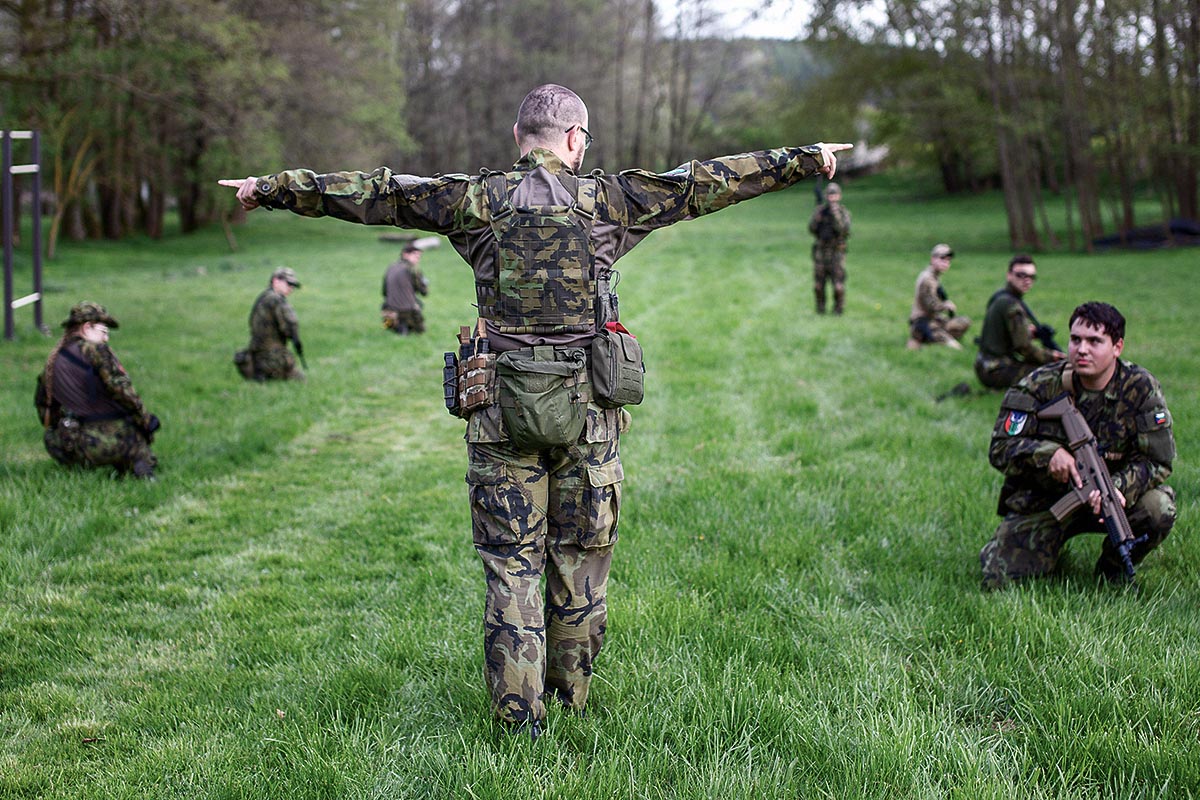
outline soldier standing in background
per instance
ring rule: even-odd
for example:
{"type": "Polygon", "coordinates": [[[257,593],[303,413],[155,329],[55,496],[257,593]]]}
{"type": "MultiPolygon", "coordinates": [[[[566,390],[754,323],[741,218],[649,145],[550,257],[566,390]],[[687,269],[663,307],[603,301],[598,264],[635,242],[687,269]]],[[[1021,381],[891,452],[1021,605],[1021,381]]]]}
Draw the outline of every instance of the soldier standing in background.
{"type": "Polygon", "coordinates": [[[413,242],[409,242],[402,250],[400,259],[390,265],[385,273],[382,288],[383,297],[382,312],[384,326],[399,335],[425,332],[422,304],[417,295],[428,295],[428,284],[419,267],[423,251],[413,242]]]}
{"type": "MultiPolygon", "coordinates": [[[[1094,492],[1092,508],[1086,506],[1059,522],[1049,508],[1068,492],[1068,483],[1082,487],[1074,455],[1068,449],[1061,421],[1038,419],[1037,410],[1066,391],[1094,434],[1135,535],[1148,535],[1148,541],[1134,547],[1130,555],[1135,565],[1167,537],[1176,519],[1175,491],[1163,482],[1170,474],[1175,454],[1171,417],[1157,381],[1146,369],[1120,359],[1124,344],[1125,320],[1116,307],[1091,301],[1076,308],[1071,316],[1068,360],[1040,367],[1006,392],[994,427],[989,454],[990,464],[1005,475],[997,510],[1004,518],[980,554],[983,588],[997,589],[1014,580],[1047,574],[1054,569],[1066,540],[1080,533],[1106,531],[1099,517],[1100,492],[1094,492]]],[[[1124,566],[1107,536],[1095,569],[1096,575],[1114,583],[1124,578],[1124,566]]]]}
{"type": "Polygon", "coordinates": [[[910,334],[907,344],[909,349],[918,349],[925,343],[944,344],[954,349],[962,349],[960,341],[971,323],[969,318],[956,315],[956,306],[948,297],[940,278],[950,267],[954,252],[948,244],[938,243],[931,251],[930,265],[920,273],[916,281],[914,300],[909,318],[910,334]]]}
{"type": "Polygon", "coordinates": [[[820,173],[833,177],[837,153],[850,144],[823,144],[775,149],[688,163],[662,175],[639,170],[578,176],[591,141],[586,105],[573,91],[551,83],[532,90],[522,102],[513,131],[521,157],[509,171],[420,177],[380,168],[371,173],[349,172],[319,175],[305,169],[220,183],[237,189],[243,208],[284,208],[305,216],[331,216],[365,224],[387,224],[444,234],[474,270],[480,329],[500,380],[499,401],[472,409],[467,416],[468,482],[475,547],[483,563],[487,587],[484,614],[485,677],[496,717],[510,730],[537,738],[542,729],[547,701],[581,712],[587,701],[595,659],[604,643],[607,615],[606,587],[617,531],[623,473],[617,441],[630,416],[619,404],[597,402],[587,364],[617,319],[615,297],[609,287],[612,264],[658,228],[711,213],[820,173]],[[518,392],[531,392],[541,384],[556,413],[514,402],[518,392]],[[567,376],[521,383],[521,374],[567,376]],[[507,379],[499,367],[507,359],[513,370],[507,379]]]}
{"type": "Polygon", "coordinates": [[[154,433],[159,427],[159,418],[147,412],[126,371],[108,345],[109,330],[119,328],[118,322],[100,304],[82,301],[75,305],[62,325],[66,332],[49,357],[37,381],[35,404],[45,430],[44,443],[49,454],[60,463],[88,467],[111,465],[121,473],[132,472],[136,477],[152,479],[157,461],[150,448],[154,433]]]}
{"type": "Polygon", "coordinates": [[[233,359],[245,378],[259,381],[272,380],[304,380],[304,374],[296,365],[296,360],[286,345],[290,339],[294,343],[296,354],[303,358],[303,347],[299,337],[297,315],[287,299],[292,292],[301,286],[294,271],[286,266],[273,271],[267,287],[256,299],[249,317],[250,341],[246,350],[238,351],[233,359]]]}
{"type": "Polygon", "coordinates": [[[808,229],[815,239],[812,249],[814,272],[814,290],[817,314],[824,314],[826,310],[826,284],[832,282],[835,314],[842,315],[844,308],[845,282],[846,278],[844,264],[847,241],[850,234],[850,213],[841,203],[841,189],[837,183],[829,182],[825,194],[826,200],[815,209],[809,221],[808,229]]]}
{"type": "Polygon", "coordinates": [[[1036,265],[1029,255],[1020,254],[1013,257],[1008,268],[1005,287],[996,292],[988,302],[981,334],[978,340],[979,352],[975,361],[975,373],[985,387],[1000,389],[1008,388],[1041,365],[1060,360],[1065,357],[1061,351],[1040,345],[1036,337],[1040,329],[1024,299],[1037,277],[1036,265]]]}

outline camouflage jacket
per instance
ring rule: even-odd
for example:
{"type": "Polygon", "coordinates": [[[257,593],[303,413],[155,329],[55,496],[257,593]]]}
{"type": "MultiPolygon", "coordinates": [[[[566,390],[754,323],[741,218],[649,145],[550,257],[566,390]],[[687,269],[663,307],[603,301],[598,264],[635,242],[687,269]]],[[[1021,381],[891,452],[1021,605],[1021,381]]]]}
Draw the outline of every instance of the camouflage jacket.
{"type": "Polygon", "coordinates": [[[299,337],[297,316],[285,297],[268,287],[257,298],[249,316],[250,336],[249,350],[256,352],[285,348],[289,339],[296,341],[299,337]]]}
{"type": "MultiPolygon", "coordinates": [[[[497,255],[484,176],[459,174],[430,177],[397,174],[382,166],[371,173],[345,172],[320,175],[308,170],[293,170],[257,179],[257,198],[264,207],[286,209],[306,217],[330,216],[364,224],[392,225],[443,234],[475,272],[477,284],[494,279],[497,255]]],[[[594,220],[590,234],[595,253],[596,272],[607,269],[654,230],[729,207],[738,202],[787,187],[815,173],[823,164],[819,147],[811,146],[782,148],[687,163],[663,174],[633,169],[614,174],[597,171],[590,173],[594,220]]],[[[554,152],[535,148],[518,160],[508,175],[530,187],[534,202],[547,202],[562,185],[546,180],[546,174],[573,173],[554,152]]],[[[590,334],[501,336],[489,322],[489,337],[494,351],[536,344],[581,344],[590,334]]]]}
{"type": "Polygon", "coordinates": [[[83,422],[128,417],[141,427],[147,427],[150,418],[126,371],[115,354],[107,344],[89,342],[79,337],[73,337],[63,345],[54,361],[53,370],[53,392],[48,392],[46,370],[38,376],[34,400],[41,421],[54,425],[64,415],[68,413],[83,422]]]}
{"type": "MultiPolygon", "coordinates": [[[[1075,382],[1074,401],[1096,437],[1098,447],[1107,464],[1115,486],[1123,493],[1129,508],[1148,490],[1161,484],[1169,476],[1175,452],[1171,417],[1157,381],[1146,369],[1119,359],[1115,372],[1107,387],[1101,391],[1086,391],[1075,382]]],[[[998,514],[1043,512],[1067,492],[1065,485],[1054,480],[1047,470],[1054,452],[1067,443],[1060,420],[1038,420],[1036,410],[1064,392],[1062,374],[1068,362],[1059,362],[1036,369],[1005,394],[992,436],[988,459],[1005,477],[1001,491],[998,514]]]]}
{"type": "Polygon", "coordinates": [[[407,261],[400,259],[389,266],[384,276],[382,287],[383,301],[382,308],[400,312],[414,311],[422,307],[418,295],[428,295],[428,283],[419,267],[410,265],[407,261]]]}
{"type": "Polygon", "coordinates": [[[994,294],[986,310],[979,342],[981,356],[994,358],[1005,357],[1019,360],[1028,364],[1046,364],[1054,360],[1052,353],[1035,340],[1031,331],[1032,321],[1021,298],[1007,287],[994,294]]]}
{"type": "Polygon", "coordinates": [[[950,316],[950,302],[946,298],[946,290],[942,288],[942,281],[934,272],[932,267],[926,267],[917,278],[917,288],[913,295],[912,311],[907,315],[910,322],[915,319],[936,319],[950,316]]]}
{"type": "Polygon", "coordinates": [[[814,210],[808,225],[809,232],[817,239],[816,244],[820,247],[836,247],[844,249],[850,234],[850,227],[851,219],[849,211],[841,203],[833,204],[826,202],[820,205],[814,210]]]}

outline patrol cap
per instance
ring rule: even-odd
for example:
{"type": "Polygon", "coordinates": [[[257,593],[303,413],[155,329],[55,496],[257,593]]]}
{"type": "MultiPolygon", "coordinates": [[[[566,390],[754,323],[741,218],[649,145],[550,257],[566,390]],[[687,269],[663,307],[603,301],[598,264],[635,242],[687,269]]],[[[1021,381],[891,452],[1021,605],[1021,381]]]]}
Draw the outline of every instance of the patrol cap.
{"type": "Polygon", "coordinates": [[[932,248],[931,257],[936,258],[948,258],[954,256],[954,252],[950,245],[943,243],[939,243],[932,248]]]}
{"type": "Polygon", "coordinates": [[[829,182],[826,187],[826,195],[833,194],[841,195],[841,189],[838,183],[833,182],[829,182]]]}
{"type": "Polygon", "coordinates": [[[89,301],[84,301],[72,306],[67,319],[62,322],[62,328],[69,328],[89,322],[102,323],[113,329],[119,328],[119,324],[115,318],[111,316],[103,306],[97,303],[89,301]]]}
{"type": "Polygon", "coordinates": [[[301,285],[296,276],[294,270],[288,267],[279,267],[272,272],[271,280],[281,279],[293,287],[300,288],[301,285]]]}

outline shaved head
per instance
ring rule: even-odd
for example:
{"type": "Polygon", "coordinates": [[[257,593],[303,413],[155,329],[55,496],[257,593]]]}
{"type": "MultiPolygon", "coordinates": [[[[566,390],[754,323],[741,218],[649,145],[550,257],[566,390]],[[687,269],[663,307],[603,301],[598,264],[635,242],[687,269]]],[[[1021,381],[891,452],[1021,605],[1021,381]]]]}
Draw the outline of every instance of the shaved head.
{"type": "Polygon", "coordinates": [[[518,142],[522,147],[538,145],[547,146],[556,144],[571,127],[587,125],[587,110],[581,98],[571,90],[557,84],[547,84],[536,88],[527,95],[519,108],[515,130],[518,142]]]}

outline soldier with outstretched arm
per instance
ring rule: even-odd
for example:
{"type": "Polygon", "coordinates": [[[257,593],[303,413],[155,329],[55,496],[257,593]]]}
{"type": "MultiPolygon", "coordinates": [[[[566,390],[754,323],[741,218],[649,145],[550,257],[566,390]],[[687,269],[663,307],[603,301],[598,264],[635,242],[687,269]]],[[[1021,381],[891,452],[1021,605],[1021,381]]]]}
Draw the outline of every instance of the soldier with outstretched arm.
{"type": "MultiPolygon", "coordinates": [[[[614,263],[656,229],[711,213],[821,173],[833,177],[837,154],[850,144],[814,144],[688,162],[664,174],[638,170],[580,173],[591,140],[587,107],[573,91],[550,83],[532,90],[522,102],[513,130],[520,157],[509,170],[421,178],[386,169],[320,175],[304,169],[220,183],[235,188],[242,206],[285,209],[304,216],[331,216],[357,223],[391,225],[443,234],[474,271],[479,323],[464,326],[456,347],[469,362],[473,393],[446,389],[447,405],[467,419],[467,479],[474,543],[485,569],[484,671],[496,718],[511,731],[539,736],[546,716],[546,700],[572,711],[583,710],[606,629],[608,572],[617,538],[623,474],[617,439],[628,426],[626,379],[641,381],[640,365],[620,364],[613,393],[605,397],[598,364],[604,342],[625,343],[618,352],[641,353],[620,325],[611,284],[614,263]]],[[[452,379],[455,353],[449,353],[446,367],[452,379]]]]}
{"type": "Polygon", "coordinates": [[[1131,578],[1132,568],[1167,537],[1176,519],[1175,491],[1163,481],[1169,476],[1175,455],[1171,416],[1156,378],[1143,368],[1119,358],[1124,348],[1125,319],[1114,306],[1091,301],[1076,308],[1071,317],[1067,360],[1042,366],[1006,392],[993,432],[989,456],[991,464],[1005,475],[997,511],[1004,518],[980,554],[983,588],[996,589],[1012,581],[1052,573],[1066,540],[1083,532],[1108,532],[1094,573],[1112,583],[1131,578]],[[1083,458],[1077,444],[1088,437],[1082,427],[1064,425],[1062,402],[1063,395],[1085,420],[1114,491],[1109,497],[1096,482],[1100,468],[1083,458]],[[1128,531],[1114,531],[1113,519],[1105,520],[1104,502],[1114,509],[1124,507],[1128,531]],[[1086,488],[1085,480],[1096,487],[1086,491],[1086,506],[1072,512],[1082,498],[1063,501],[1064,496],[1086,488]],[[1081,475],[1080,462],[1089,468],[1081,475]]]}

